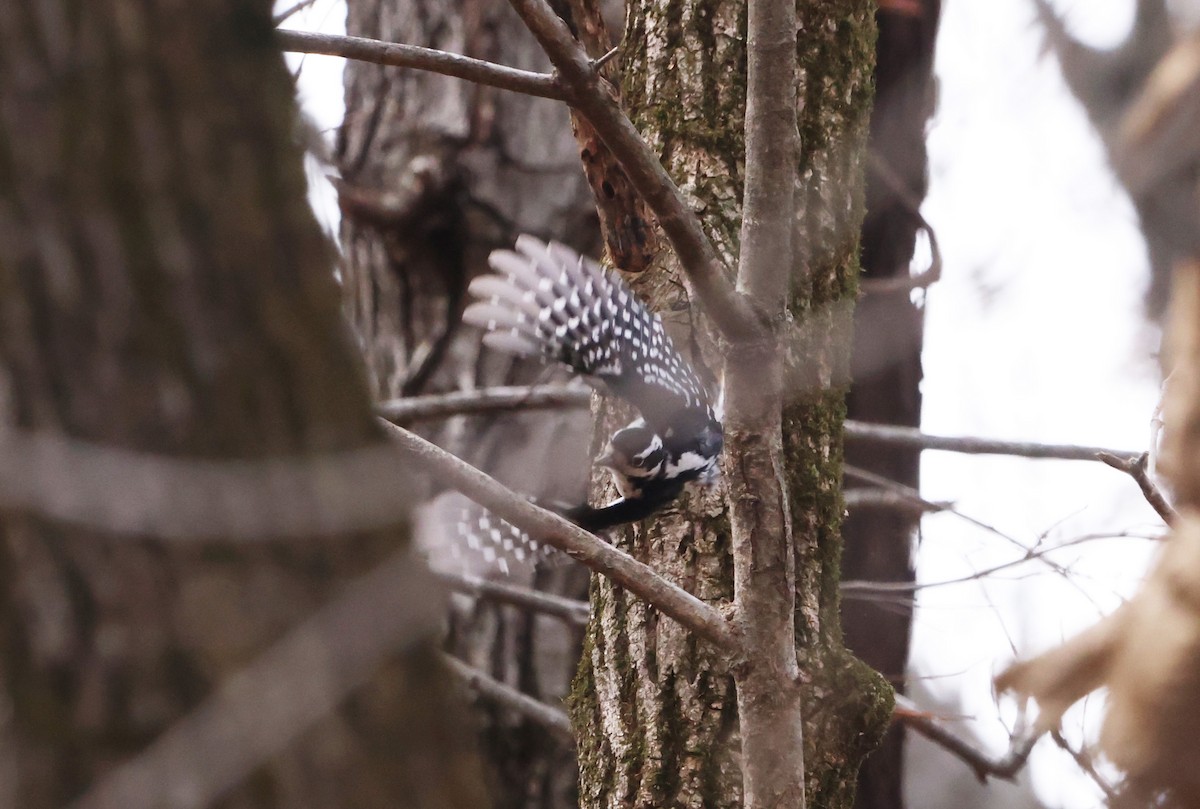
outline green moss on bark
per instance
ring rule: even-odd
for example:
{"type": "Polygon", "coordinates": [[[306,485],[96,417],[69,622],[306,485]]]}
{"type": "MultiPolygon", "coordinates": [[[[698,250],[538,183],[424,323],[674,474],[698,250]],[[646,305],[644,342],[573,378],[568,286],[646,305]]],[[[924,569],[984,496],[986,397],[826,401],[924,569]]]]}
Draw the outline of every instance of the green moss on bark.
{"type": "MultiPolygon", "coordinates": [[[[889,723],[893,697],[889,685],[842,647],[839,616],[842,438],[849,345],[849,318],[857,288],[859,231],[863,214],[862,177],[874,54],[874,3],[869,0],[798,2],[802,106],[797,114],[803,153],[798,167],[797,262],[790,308],[814,336],[796,354],[792,377],[806,382],[784,413],[785,448],[797,551],[797,636],[802,667],[810,679],[805,713],[809,807],[847,807],[852,805],[857,769],[889,723]]],[[[732,683],[716,656],[690,639],[664,634],[665,621],[650,635],[622,624],[639,608],[614,609],[613,600],[627,598],[603,582],[593,587],[594,617],[571,703],[579,738],[582,806],[735,806],[741,801],[735,702],[732,683]],[[633,694],[637,707],[621,713],[630,727],[601,724],[603,664],[622,679],[629,671],[654,678],[633,694]],[[626,791],[618,801],[617,785],[646,775],[654,789],[626,791]],[[619,651],[607,647],[616,636],[626,640],[619,651]],[[602,758],[620,747],[619,764],[602,758]],[[653,656],[653,673],[643,664],[653,656]]],[[[692,202],[713,242],[733,266],[738,248],[744,143],[742,120],[745,101],[745,5],[738,0],[650,0],[630,4],[625,37],[623,91],[631,116],[692,202]]],[[[617,541],[708,602],[724,607],[733,599],[728,517],[723,502],[697,493],[679,510],[691,520],[669,514],[620,533],[617,541]]],[[[668,257],[634,280],[639,292],[663,313],[669,329],[683,345],[695,345],[715,368],[712,333],[668,257]]],[[[608,411],[598,421],[598,434],[607,434],[620,420],[608,411]]]]}

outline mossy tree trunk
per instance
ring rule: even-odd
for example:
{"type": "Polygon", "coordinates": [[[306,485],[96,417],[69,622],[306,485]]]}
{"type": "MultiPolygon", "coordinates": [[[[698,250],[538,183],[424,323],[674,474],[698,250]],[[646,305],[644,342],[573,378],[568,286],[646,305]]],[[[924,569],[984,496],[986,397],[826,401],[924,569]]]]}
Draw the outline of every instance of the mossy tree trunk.
{"type": "MultiPolygon", "coordinates": [[[[797,641],[807,685],[805,743],[809,806],[846,808],[852,804],[858,767],[889,721],[891,700],[887,684],[843,648],[839,615],[842,430],[849,357],[849,316],[857,286],[859,231],[863,215],[862,184],[874,49],[874,3],[853,0],[798,3],[801,159],[797,168],[797,256],[790,310],[806,338],[790,361],[793,388],[784,415],[784,440],[797,561],[797,641]]],[[[728,664],[719,654],[606,581],[593,582],[593,617],[576,681],[572,709],[578,737],[582,806],[739,806],[742,797],[736,701],[728,664]]],[[[740,223],[745,95],[745,4],[736,0],[649,0],[630,4],[622,55],[624,98],[634,120],[692,202],[720,253],[734,267],[740,223]]],[[[726,608],[732,602],[733,580],[727,509],[719,494],[685,496],[668,514],[618,533],[616,542],[709,602],[726,608]]],[[[720,368],[710,329],[675,266],[665,264],[637,277],[635,285],[662,315],[678,341],[720,368]]],[[[610,411],[597,427],[597,443],[628,413],[610,411]]]]}
{"type": "MultiPolygon", "coordinates": [[[[383,441],[352,348],[343,336],[331,253],[309,211],[295,134],[293,88],[274,42],[268,0],[16,0],[0,5],[0,421],[15,428],[179,459],[244,460],[317,456],[383,441]]],[[[338,592],[348,579],[405,546],[401,526],[367,535],[188,547],[55,523],[33,512],[0,514],[0,673],[3,677],[1,805],[34,809],[60,808],[120,762],[136,754],[284,631],[338,592]]],[[[425,647],[392,661],[340,712],[321,721],[223,798],[228,807],[481,806],[483,798],[471,747],[447,720],[444,675],[425,647]]],[[[172,492],[183,504],[190,491],[172,492]]]]}

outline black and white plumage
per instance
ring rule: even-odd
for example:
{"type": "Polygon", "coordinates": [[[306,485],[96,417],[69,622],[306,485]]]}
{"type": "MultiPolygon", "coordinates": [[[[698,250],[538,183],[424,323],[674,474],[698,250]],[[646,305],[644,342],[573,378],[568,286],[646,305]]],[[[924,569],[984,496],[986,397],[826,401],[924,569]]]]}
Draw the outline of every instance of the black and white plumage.
{"type": "Polygon", "coordinates": [[[493,251],[489,261],[496,273],[477,277],[469,290],[478,300],[465,311],[463,321],[486,329],[485,345],[524,356],[540,355],[557,361],[634,405],[642,416],[614,434],[598,462],[610,469],[622,498],[598,510],[586,505],[562,511],[582,526],[593,531],[644,518],[676,498],[690,481],[710,483],[717,478],[723,431],[701,380],[673,345],[657,315],[652,314],[621,279],[563,245],[520,236],[515,251],[493,251]]]}
{"type": "Polygon", "coordinates": [[[457,492],[445,492],[428,504],[418,516],[416,535],[418,544],[433,569],[451,574],[486,576],[498,572],[506,576],[528,577],[536,565],[570,563],[570,557],[543,543],[457,492]]]}

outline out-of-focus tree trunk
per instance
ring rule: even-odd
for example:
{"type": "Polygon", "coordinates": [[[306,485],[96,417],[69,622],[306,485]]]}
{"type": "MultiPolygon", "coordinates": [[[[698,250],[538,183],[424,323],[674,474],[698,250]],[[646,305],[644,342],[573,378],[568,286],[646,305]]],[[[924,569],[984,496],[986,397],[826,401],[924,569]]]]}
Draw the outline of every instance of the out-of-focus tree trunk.
{"type": "MultiPolygon", "coordinates": [[[[13,427],[118,448],[182,458],[259,460],[284,456],[310,457],[382,441],[352,349],[343,338],[329,250],[306,205],[289,78],[272,37],[269,4],[264,0],[149,0],[139,3],[16,0],[0,4],[0,418],[13,427]]],[[[343,582],[404,546],[404,533],[397,530],[318,541],[179,546],[71,527],[33,514],[0,514],[0,666],[3,676],[3,803],[21,809],[59,808],[119,762],[136,754],[229,674],[338,591],[343,582]]],[[[427,647],[394,660],[339,713],[322,721],[223,799],[228,807],[480,807],[484,800],[470,744],[457,736],[441,670],[427,647]]]]}
{"type": "MultiPolygon", "coordinates": [[[[907,279],[921,220],[916,212],[927,190],[926,124],[934,108],[933,54],[940,12],[940,0],[923,0],[917,3],[882,3],[877,14],[879,32],[876,44],[876,96],[871,118],[871,161],[866,188],[866,216],[863,226],[862,278],[875,282],[907,279]]],[[[854,380],[848,401],[848,417],[864,421],[916,427],[920,426],[923,328],[923,311],[902,283],[892,292],[869,286],[856,311],[854,380]]],[[[913,580],[914,533],[920,516],[914,511],[863,508],[850,512],[844,527],[845,549],[841,568],[844,579],[903,582],[913,580]]],[[[842,620],[848,647],[900,689],[904,686],[913,611],[907,605],[854,600],[843,605],[842,620]]],[[[903,727],[895,724],[862,769],[856,806],[860,809],[898,809],[902,805],[903,727]]],[[[913,488],[919,488],[919,450],[874,444],[848,446],[846,462],[913,488]]]]}
{"type": "MultiPolygon", "coordinates": [[[[351,324],[360,339],[376,395],[386,397],[543,380],[548,373],[540,363],[520,363],[481,348],[477,334],[457,330],[467,281],[485,270],[488,252],[511,244],[519,232],[557,239],[594,256],[601,251],[597,219],[565,106],[431,74],[350,62],[346,68],[346,117],[337,142],[345,304],[351,324]]],[[[581,497],[588,469],[587,414],[543,412],[417,425],[448,448],[522,492],[559,499],[581,497]]],[[[544,54],[506,3],[485,0],[349,0],[348,34],[443,49],[524,69],[549,70],[544,54]]],[[[564,696],[580,641],[578,632],[506,607],[480,603],[454,621],[452,651],[503,681],[552,704],[564,696]]],[[[574,755],[526,719],[482,702],[478,705],[495,803],[501,807],[568,807],[576,805],[574,755]]],[[[586,594],[587,574],[575,566],[537,572],[537,586],[581,599],[586,594]]]]}
{"type": "MultiPolygon", "coordinates": [[[[850,0],[798,4],[802,157],[798,168],[797,268],[791,309],[812,333],[795,376],[808,382],[785,411],[784,426],[792,513],[797,547],[797,628],[802,668],[810,679],[805,743],[810,807],[847,807],[852,803],[858,766],[889,720],[891,701],[887,686],[842,647],[839,614],[841,431],[849,348],[843,327],[855,290],[874,35],[874,4],[850,0]]],[[[592,588],[593,616],[573,694],[573,717],[579,740],[581,807],[737,806],[742,801],[736,702],[731,675],[719,654],[605,580],[597,579],[592,588]]],[[[623,92],[629,112],[695,206],[719,251],[734,265],[740,220],[745,92],[745,3],[644,0],[630,4],[623,46],[623,92]]],[[[733,584],[726,508],[719,495],[692,493],[665,515],[616,533],[615,542],[707,601],[724,607],[731,601],[733,584]]],[[[665,262],[636,277],[637,290],[661,313],[680,345],[707,356],[714,368],[708,324],[674,265],[665,262]]],[[[597,443],[629,413],[609,411],[598,426],[597,443]]]]}
{"type": "Polygon", "coordinates": [[[1035,0],[1034,4],[1046,35],[1048,48],[1057,56],[1065,83],[1086,111],[1133,203],[1147,247],[1150,275],[1146,304],[1150,316],[1161,321],[1168,304],[1172,272],[1179,261],[1192,259],[1200,250],[1200,229],[1196,228],[1195,215],[1200,199],[1194,168],[1166,173],[1137,181],[1121,164],[1121,122],[1145,87],[1148,76],[1171,47],[1174,37],[1169,0],[1134,0],[1135,12],[1132,26],[1124,42],[1112,49],[1092,48],[1072,38],[1053,4],[1045,0],[1035,0]]]}

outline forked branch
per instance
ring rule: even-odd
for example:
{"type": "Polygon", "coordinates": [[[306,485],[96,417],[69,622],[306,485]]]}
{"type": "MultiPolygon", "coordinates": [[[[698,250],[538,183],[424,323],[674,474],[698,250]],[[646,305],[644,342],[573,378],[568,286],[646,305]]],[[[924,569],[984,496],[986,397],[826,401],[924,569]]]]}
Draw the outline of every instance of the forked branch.
{"type": "Polygon", "coordinates": [[[967,764],[981,783],[992,777],[1011,781],[1026,764],[1038,736],[1034,734],[1024,734],[1013,738],[1009,748],[1003,756],[996,758],[979,749],[945,726],[941,720],[919,708],[907,697],[897,694],[893,720],[903,724],[949,752],[967,764]]]}
{"type": "Polygon", "coordinates": [[[683,270],[697,290],[707,313],[726,337],[732,340],[747,340],[762,336],[763,327],[758,314],[730,283],[727,268],[702,230],[699,220],[661,164],[612,95],[605,90],[595,63],[545,0],[510,0],[512,5],[542,46],[566,89],[568,103],[586,117],[615,156],[658,220],[674,249],[683,270]]]}
{"type": "Polygon", "coordinates": [[[1174,525],[1177,521],[1178,515],[1161,490],[1152,479],[1148,467],[1150,454],[1146,452],[1136,457],[1123,457],[1103,452],[1097,455],[1098,459],[1110,466],[1126,473],[1132,477],[1139,487],[1148,503],[1168,525],[1174,525]]]}
{"type": "Polygon", "coordinates": [[[758,314],[730,284],[727,268],[704,233],[697,218],[679,190],[602,81],[599,71],[603,61],[590,59],[584,49],[544,0],[511,0],[514,7],[537,38],[557,70],[557,76],[521,70],[439,50],[362,38],[280,30],[276,34],[285,51],[333,55],[377,64],[420,69],[534,96],[564,101],[588,119],[619,162],[671,241],[683,270],[694,285],[710,317],[728,339],[746,340],[761,336],[763,329],[758,314]]]}
{"type": "Polygon", "coordinates": [[[409,459],[444,485],[450,486],[519,528],[566,553],[595,572],[605,576],[697,634],[725,650],[741,654],[741,641],[731,626],[715,609],[659,575],[654,570],[557,514],[539,507],[482,472],[415,434],[384,421],[395,441],[405,452],[409,459]]]}
{"type": "Polygon", "coordinates": [[[330,55],[382,65],[420,69],[533,96],[563,101],[567,100],[566,92],[556,78],[551,75],[517,69],[440,50],[358,37],[313,33],[279,29],[276,36],[282,48],[291,52],[330,55]]]}

